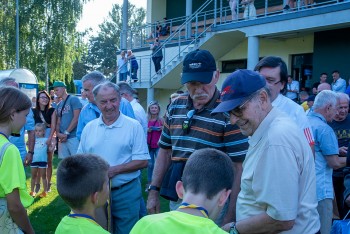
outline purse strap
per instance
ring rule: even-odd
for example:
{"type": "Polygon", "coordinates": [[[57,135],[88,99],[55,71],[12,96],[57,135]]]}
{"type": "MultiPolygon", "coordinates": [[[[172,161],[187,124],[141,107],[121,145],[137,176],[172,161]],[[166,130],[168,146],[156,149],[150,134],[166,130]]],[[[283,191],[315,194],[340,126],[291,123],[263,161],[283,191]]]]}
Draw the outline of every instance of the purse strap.
{"type": "Polygon", "coordinates": [[[7,149],[7,148],[13,143],[7,142],[1,147],[0,152],[0,166],[2,163],[3,157],[7,149]]]}
{"type": "Polygon", "coordinates": [[[41,111],[42,110],[39,110],[39,114],[40,118],[42,121],[46,126],[46,127],[50,127],[48,123],[46,122],[44,117],[41,111]]]}

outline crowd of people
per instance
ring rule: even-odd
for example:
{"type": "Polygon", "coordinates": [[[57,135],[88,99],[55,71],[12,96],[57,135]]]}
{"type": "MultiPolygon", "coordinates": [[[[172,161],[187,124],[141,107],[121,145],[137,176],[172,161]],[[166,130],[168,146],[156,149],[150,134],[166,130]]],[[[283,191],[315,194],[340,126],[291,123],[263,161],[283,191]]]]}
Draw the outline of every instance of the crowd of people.
{"type": "Polygon", "coordinates": [[[7,233],[11,230],[27,233],[35,233],[24,209],[33,203],[33,197],[39,196],[45,200],[51,190],[52,158],[57,144],[58,156],[62,160],[57,170],[57,191],[71,209],[71,213],[64,217],[56,229],[56,233],[218,233],[330,233],[333,217],[345,218],[350,204],[350,181],[348,148],[350,139],[349,97],[346,93],[346,81],[340,77],[340,71],[332,71],[333,82],[327,84],[327,74],[323,72],[309,95],[306,91],[300,92],[298,83],[288,73],[286,64],[280,57],[268,56],[260,60],[253,71],[243,69],[235,71],[226,78],[220,91],[216,85],[220,77],[214,57],[207,50],[195,50],[186,55],[183,62],[181,83],[187,91],[172,94],[167,107],[163,112],[157,100],[150,102],[145,111],[135,98],[135,90],[123,80],[116,84],[110,82],[97,70],[82,77],[83,91],[89,103],[83,106],[78,98],[67,93],[65,82],[55,81],[52,86],[53,92],[40,91],[37,95],[34,108],[31,100],[19,90],[14,78],[5,78],[0,81],[0,207],[5,215],[0,216],[0,228],[7,224],[1,232],[7,233]],[[26,165],[31,167],[31,189],[26,189],[24,169],[26,165]],[[170,212],[160,213],[160,196],[169,200],[170,212]],[[147,168],[147,185],[141,185],[141,170],[147,168]],[[142,198],[142,191],[145,187],[148,194],[147,202],[142,198]],[[24,136],[26,130],[28,134],[27,151],[24,136]]]}

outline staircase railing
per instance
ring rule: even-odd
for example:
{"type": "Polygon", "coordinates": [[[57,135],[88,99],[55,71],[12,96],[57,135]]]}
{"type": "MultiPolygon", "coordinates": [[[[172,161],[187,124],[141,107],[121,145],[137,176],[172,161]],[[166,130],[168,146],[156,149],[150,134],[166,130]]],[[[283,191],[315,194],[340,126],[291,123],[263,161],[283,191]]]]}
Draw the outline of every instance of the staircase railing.
{"type": "MultiPolygon", "coordinates": [[[[190,16],[188,16],[186,20],[173,32],[162,42],[157,51],[162,50],[163,56],[161,73],[166,72],[166,67],[175,61],[177,61],[183,51],[189,48],[190,45],[195,45],[199,38],[204,36],[206,32],[210,29],[214,21],[209,23],[207,19],[216,19],[216,11],[214,10],[203,12],[206,7],[211,3],[216,1],[212,0],[208,0],[190,16]],[[203,25],[199,25],[198,22],[203,22],[203,25]]],[[[152,52],[151,54],[142,56],[137,56],[137,60],[139,63],[139,70],[138,72],[139,82],[146,81],[151,81],[159,75],[154,71],[152,71],[152,52]]],[[[118,69],[117,74],[120,73],[118,69]]]]}

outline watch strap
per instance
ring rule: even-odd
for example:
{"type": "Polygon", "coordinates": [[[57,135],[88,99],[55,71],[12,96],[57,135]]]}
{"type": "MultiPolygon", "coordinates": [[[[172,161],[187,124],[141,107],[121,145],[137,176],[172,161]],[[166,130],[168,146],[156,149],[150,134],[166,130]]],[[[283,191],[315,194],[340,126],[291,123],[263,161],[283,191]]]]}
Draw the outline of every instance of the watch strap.
{"type": "Polygon", "coordinates": [[[148,190],[148,191],[152,190],[156,191],[160,191],[160,188],[158,187],[153,185],[149,185],[148,190]]]}

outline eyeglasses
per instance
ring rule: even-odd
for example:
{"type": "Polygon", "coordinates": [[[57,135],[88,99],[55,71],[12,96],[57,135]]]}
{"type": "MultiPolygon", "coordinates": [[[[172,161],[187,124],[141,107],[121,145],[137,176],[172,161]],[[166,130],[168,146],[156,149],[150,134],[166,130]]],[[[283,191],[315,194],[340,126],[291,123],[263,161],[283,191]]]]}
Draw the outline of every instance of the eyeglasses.
{"type": "Polygon", "coordinates": [[[49,98],[45,96],[41,96],[38,98],[45,99],[49,99],[49,98]]]}
{"type": "Polygon", "coordinates": [[[281,82],[281,80],[277,81],[277,82],[272,80],[266,79],[266,82],[270,85],[275,85],[281,82]]]}
{"type": "Polygon", "coordinates": [[[186,114],[187,119],[183,121],[182,126],[183,131],[187,134],[188,134],[191,127],[192,119],[196,111],[197,110],[190,110],[187,114],[187,116],[186,114]]]}
{"type": "MultiPolygon", "coordinates": [[[[244,106],[250,101],[254,98],[256,93],[253,94],[245,101],[239,106],[229,112],[231,114],[237,117],[238,117],[238,118],[243,116],[243,111],[245,110],[244,106]]],[[[226,113],[225,115],[227,115],[226,113]]],[[[229,117],[229,114],[228,115],[229,117]]]]}

